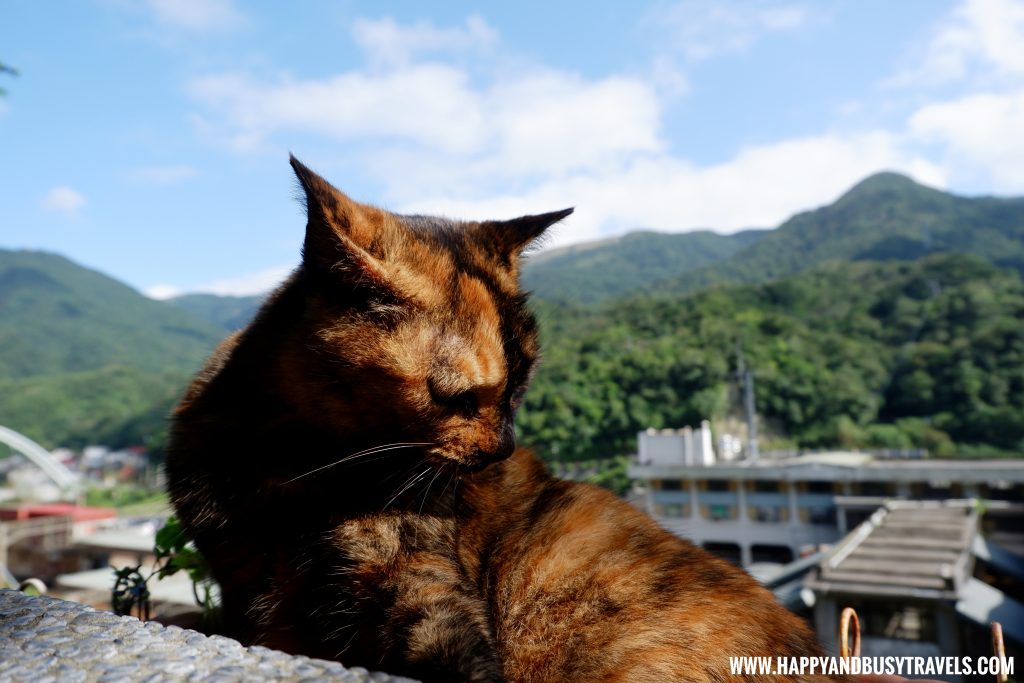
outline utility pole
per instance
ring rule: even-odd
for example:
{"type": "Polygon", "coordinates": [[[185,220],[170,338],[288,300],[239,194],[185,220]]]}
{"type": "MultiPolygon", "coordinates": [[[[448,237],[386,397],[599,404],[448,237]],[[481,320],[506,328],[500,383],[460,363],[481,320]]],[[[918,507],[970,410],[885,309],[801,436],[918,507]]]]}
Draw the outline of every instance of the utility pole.
{"type": "Polygon", "coordinates": [[[744,407],[748,432],[747,437],[747,458],[751,461],[757,461],[759,456],[753,374],[746,367],[740,341],[737,339],[736,345],[737,363],[737,380],[742,388],[744,407]]]}

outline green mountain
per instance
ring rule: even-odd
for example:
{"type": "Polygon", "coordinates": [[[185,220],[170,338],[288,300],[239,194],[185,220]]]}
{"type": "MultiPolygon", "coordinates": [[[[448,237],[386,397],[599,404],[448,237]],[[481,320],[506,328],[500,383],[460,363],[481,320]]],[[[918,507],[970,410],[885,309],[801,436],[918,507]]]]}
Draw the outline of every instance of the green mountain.
{"type": "Polygon", "coordinates": [[[178,371],[151,373],[119,365],[109,365],[98,369],[11,379],[0,379],[0,423],[23,433],[46,447],[65,446],[79,448],[92,444],[102,444],[114,447],[142,445],[161,449],[166,439],[167,416],[181,394],[192,372],[178,371]]]}
{"type": "MultiPolygon", "coordinates": [[[[776,229],[724,236],[706,232],[672,235],[646,232],[534,255],[523,270],[542,324],[544,361],[520,419],[524,440],[551,457],[584,459],[629,451],[638,429],[694,423],[703,416],[728,417],[735,413],[734,365],[737,341],[756,375],[759,413],[765,418],[765,433],[779,445],[926,445],[938,454],[1009,453],[1024,450],[1022,387],[1024,363],[1020,272],[1024,271],[1024,199],[964,198],[923,187],[902,176],[881,173],[860,183],[834,204],[795,216],[776,229]]],[[[153,301],[112,279],[53,254],[0,250],[0,422],[49,446],[91,443],[161,445],[166,433],[165,416],[188,380],[226,331],[242,326],[259,306],[259,298],[191,295],[167,302],[153,301]]]]}
{"type": "Polygon", "coordinates": [[[832,262],[767,284],[718,286],[683,297],[637,296],[628,301],[581,309],[541,305],[544,359],[518,419],[524,441],[546,455],[569,461],[630,453],[639,429],[696,425],[702,418],[739,419],[741,412],[736,377],[738,344],[755,377],[757,410],[767,437],[764,447],[928,447],[934,455],[1020,455],[1024,450],[1024,282],[1014,269],[999,269],[973,256],[941,254],[910,262],[832,262]]]}
{"type": "Polygon", "coordinates": [[[221,329],[233,332],[242,328],[252,319],[265,298],[264,296],[226,296],[210,294],[188,294],[168,299],[168,302],[221,329]]]}
{"type": "Polygon", "coordinates": [[[222,331],[184,311],[146,297],[127,286],[100,273],[80,266],[61,256],[44,252],[0,250],[0,377],[17,378],[92,370],[116,364],[151,373],[192,370],[222,335],[222,331]]]}
{"type": "Polygon", "coordinates": [[[690,292],[717,283],[758,283],[793,274],[830,260],[912,260],[933,253],[963,253],[976,255],[995,265],[1024,271],[1024,198],[964,198],[923,186],[904,176],[893,173],[881,173],[864,180],[831,205],[796,215],[729,259],[709,267],[693,270],[658,284],[658,290],[674,293],[690,292]]]}
{"type": "Polygon", "coordinates": [[[529,258],[523,270],[523,284],[537,298],[587,304],[615,298],[696,269],[723,261],[758,241],[767,231],[749,230],[730,235],[722,235],[707,231],[673,234],[642,231],[607,240],[576,245],[539,253],[529,258]]]}
{"type": "Polygon", "coordinates": [[[146,442],[146,434],[124,432],[137,416],[159,405],[165,412],[187,380],[223,335],[223,330],[173,306],[150,299],[118,281],[56,255],[42,252],[0,250],[0,422],[48,446],[105,442],[117,445],[146,442]]]}

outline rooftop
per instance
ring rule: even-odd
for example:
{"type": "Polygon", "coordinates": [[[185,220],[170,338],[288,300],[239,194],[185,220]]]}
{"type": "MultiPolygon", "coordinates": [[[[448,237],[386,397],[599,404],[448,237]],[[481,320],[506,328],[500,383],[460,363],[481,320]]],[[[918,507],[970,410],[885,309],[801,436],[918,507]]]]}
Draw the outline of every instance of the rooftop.
{"type": "Polygon", "coordinates": [[[0,519],[7,520],[21,520],[38,517],[55,516],[64,516],[71,517],[74,522],[102,520],[115,518],[118,514],[116,509],[91,506],[79,505],[72,503],[56,502],[58,503],[26,503],[0,508],[0,519]]]}
{"type": "Polygon", "coordinates": [[[971,575],[973,564],[972,549],[978,526],[978,512],[975,501],[891,501],[839,543],[829,555],[821,561],[817,577],[810,581],[811,587],[824,592],[848,594],[913,596],[917,598],[955,600],[971,575]]]}
{"type": "Polygon", "coordinates": [[[833,479],[856,481],[884,480],[889,481],[919,481],[923,479],[939,479],[962,483],[986,483],[994,481],[1024,483],[1024,459],[1007,459],[977,460],[880,458],[867,453],[851,451],[831,451],[774,459],[740,460],[701,465],[636,463],[630,466],[630,475],[639,478],[677,477],[762,479],[783,480],[833,479]]]}

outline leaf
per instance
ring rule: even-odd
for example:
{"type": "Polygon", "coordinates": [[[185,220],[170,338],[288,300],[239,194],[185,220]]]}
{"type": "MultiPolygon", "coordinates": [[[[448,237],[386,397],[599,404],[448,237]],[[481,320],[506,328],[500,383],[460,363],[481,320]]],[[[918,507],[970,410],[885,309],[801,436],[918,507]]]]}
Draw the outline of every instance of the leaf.
{"type": "Polygon", "coordinates": [[[183,550],[188,542],[188,539],[180,522],[175,516],[170,516],[165,523],[157,532],[155,536],[154,552],[158,559],[172,555],[183,550]]]}

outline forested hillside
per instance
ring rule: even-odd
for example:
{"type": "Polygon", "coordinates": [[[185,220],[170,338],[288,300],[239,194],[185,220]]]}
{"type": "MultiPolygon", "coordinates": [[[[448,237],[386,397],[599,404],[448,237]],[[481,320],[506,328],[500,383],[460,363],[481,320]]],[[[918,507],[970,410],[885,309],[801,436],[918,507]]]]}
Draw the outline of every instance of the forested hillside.
{"type": "MultiPolygon", "coordinates": [[[[880,174],[865,180],[832,205],[794,216],[777,229],[732,235],[636,233],[614,240],[538,254],[526,266],[523,278],[542,323],[544,359],[518,421],[524,440],[550,459],[588,459],[630,452],[639,429],[691,425],[708,416],[720,423],[740,415],[735,376],[738,351],[754,373],[765,447],[924,447],[939,455],[1022,455],[1024,447],[1024,199],[963,198],[926,188],[895,174],[880,174]]],[[[101,274],[49,253],[0,251],[0,421],[51,447],[102,442],[112,446],[145,445],[159,449],[166,439],[166,415],[186,383],[221,337],[244,324],[258,307],[260,298],[193,295],[157,302],[101,274]]]]}
{"type": "Polygon", "coordinates": [[[78,265],[61,256],[44,252],[0,250],[0,376],[8,379],[98,369],[110,364],[122,364],[148,372],[188,371],[209,351],[211,342],[222,335],[218,329],[181,310],[150,299],[112,278],[78,265]]]}
{"type": "Polygon", "coordinates": [[[587,311],[541,304],[545,357],[518,421],[525,440],[553,458],[586,459],[631,451],[638,429],[697,425],[701,419],[740,416],[735,374],[739,347],[755,376],[757,411],[764,421],[768,447],[927,447],[936,455],[1008,454],[1024,452],[1024,286],[1017,271],[998,269],[973,256],[939,255],[912,262],[833,263],[764,285],[715,287],[686,297],[642,296],[587,311]]]}
{"type": "Polygon", "coordinates": [[[168,405],[224,332],[184,311],[150,299],[101,273],[82,267],[58,255],[39,252],[0,250],[0,421],[49,447],[111,442],[121,445],[161,441],[164,428],[162,420],[147,429],[131,431],[128,426],[154,405],[168,405]]]}
{"type": "Polygon", "coordinates": [[[617,298],[691,271],[724,261],[754,243],[769,231],[761,230],[749,230],[729,235],[721,235],[707,231],[673,234],[649,232],[633,232],[621,237],[596,243],[587,243],[539,253],[529,258],[523,270],[523,286],[539,299],[554,300],[586,305],[617,298]]]}
{"type": "Polygon", "coordinates": [[[167,302],[192,314],[198,318],[219,328],[231,332],[245,327],[255,314],[263,300],[264,296],[225,296],[210,294],[188,294],[168,299],[167,302]]]}

